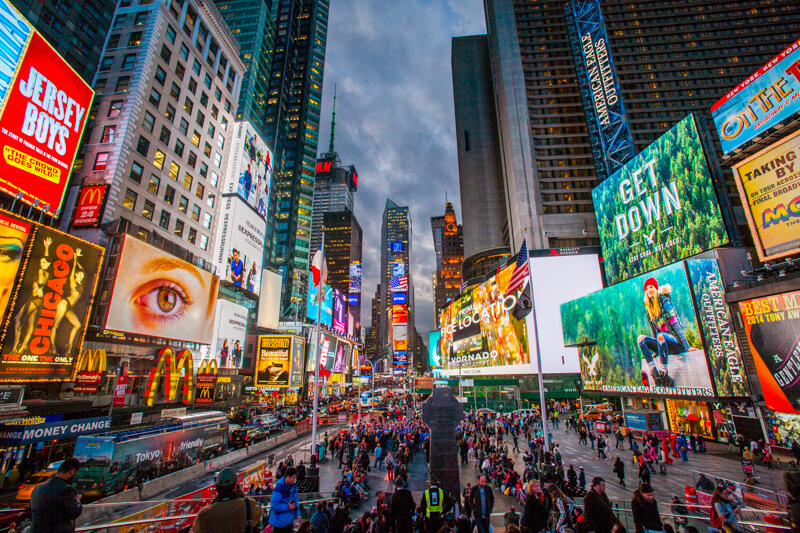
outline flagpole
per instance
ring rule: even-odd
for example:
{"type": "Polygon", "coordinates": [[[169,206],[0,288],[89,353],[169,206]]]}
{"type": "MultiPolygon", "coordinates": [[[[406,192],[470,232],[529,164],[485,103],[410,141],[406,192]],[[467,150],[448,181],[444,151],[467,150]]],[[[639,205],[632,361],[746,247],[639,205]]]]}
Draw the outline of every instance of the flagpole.
{"type": "MultiPolygon", "coordinates": [[[[324,294],[324,276],[320,275],[319,285],[317,291],[317,302],[316,345],[314,383],[313,412],[312,417],[312,458],[317,456],[318,451],[317,446],[318,403],[319,401],[319,372],[321,353],[321,330],[320,326],[321,320],[321,308],[323,304],[324,294]]],[[[322,253],[322,263],[320,267],[322,273],[325,268],[324,262],[326,261],[324,254],[324,232],[323,230],[321,247],[322,253]]]]}

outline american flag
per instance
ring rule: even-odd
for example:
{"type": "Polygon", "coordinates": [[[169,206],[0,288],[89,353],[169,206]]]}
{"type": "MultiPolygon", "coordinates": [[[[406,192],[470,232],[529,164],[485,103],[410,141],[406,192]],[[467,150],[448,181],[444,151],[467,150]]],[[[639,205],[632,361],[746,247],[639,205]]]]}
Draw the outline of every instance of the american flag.
{"type": "Polygon", "coordinates": [[[390,279],[390,286],[392,292],[402,292],[408,290],[408,276],[392,276],[390,279]]]}
{"type": "Polygon", "coordinates": [[[529,276],[529,269],[528,254],[526,240],[524,239],[520,250],[517,256],[516,266],[509,283],[505,296],[507,297],[511,294],[523,288],[529,276]]]}

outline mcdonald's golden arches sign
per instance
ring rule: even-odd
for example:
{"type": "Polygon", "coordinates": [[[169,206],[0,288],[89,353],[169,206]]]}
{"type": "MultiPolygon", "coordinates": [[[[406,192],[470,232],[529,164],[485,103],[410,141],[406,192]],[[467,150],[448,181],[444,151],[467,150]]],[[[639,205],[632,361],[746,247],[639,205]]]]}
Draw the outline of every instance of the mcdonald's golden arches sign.
{"type": "Polygon", "coordinates": [[[78,393],[97,393],[107,368],[107,355],[105,349],[86,349],[80,357],[77,367],[77,373],[73,392],[78,393]]]}
{"type": "Polygon", "coordinates": [[[108,184],[97,184],[95,185],[84,185],[81,189],[79,193],[74,212],[72,222],[72,227],[96,227],[102,222],[102,215],[105,204],[108,188],[108,184]]]}
{"type": "Polygon", "coordinates": [[[217,379],[218,370],[216,359],[205,359],[201,361],[196,380],[197,393],[196,394],[195,403],[213,403],[214,390],[217,379]]]}

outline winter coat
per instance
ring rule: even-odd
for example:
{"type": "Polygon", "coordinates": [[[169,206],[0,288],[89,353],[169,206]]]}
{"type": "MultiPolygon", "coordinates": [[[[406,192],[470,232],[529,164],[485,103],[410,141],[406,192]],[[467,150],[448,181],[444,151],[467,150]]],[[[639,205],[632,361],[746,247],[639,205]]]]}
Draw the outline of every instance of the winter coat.
{"type": "Polygon", "coordinates": [[[269,524],[276,528],[282,528],[291,525],[296,517],[300,516],[298,490],[296,484],[290,485],[286,485],[285,477],[278,480],[273,490],[270,503],[270,509],[269,524]],[[289,501],[295,501],[295,509],[289,509],[289,501]]]}
{"type": "Polygon", "coordinates": [[[643,533],[647,530],[663,531],[663,526],[660,517],[656,500],[648,501],[637,489],[631,502],[631,506],[636,533],[643,533]]]}
{"type": "Polygon", "coordinates": [[[619,520],[613,511],[610,501],[605,493],[601,494],[591,488],[586,494],[584,501],[585,518],[584,518],[587,530],[597,533],[610,533],[619,520]]]}
{"type": "Polygon", "coordinates": [[[547,528],[547,523],[548,515],[545,504],[542,499],[534,495],[529,495],[526,499],[523,514],[522,527],[527,527],[533,533],[538,533],[547,528]]]}

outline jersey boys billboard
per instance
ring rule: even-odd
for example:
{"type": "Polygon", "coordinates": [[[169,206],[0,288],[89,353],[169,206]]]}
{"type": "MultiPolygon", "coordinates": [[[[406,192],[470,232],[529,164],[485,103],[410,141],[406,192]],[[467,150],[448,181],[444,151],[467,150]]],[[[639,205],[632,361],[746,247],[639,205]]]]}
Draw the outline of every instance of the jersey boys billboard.
{"type": "Polygon", "coordinates": [[[764,261],[795,254],[800,246],[800,159],[800,131],[785,139],[772,145],[733,167],[737,185],[759,258],[764,261]]]}
{"type": "Polygon", "coordinates": [[[6,0],[0,0],[0,16],[3,50],[3,58],[0,62],[0,96],[2,103],[0,114],[0,189],[53,216],[58,216],[72,166],[94,93],[90,87],[23,18],[6,0]]]}
{"type": "Polygon", "coordinates": [[[715,187],[694,117],[690,115],[684,119],[641,152],[615,174],[597,186],[592,192],[607,278],[612,284],[727,243],[728,237],[716,195],[715,187]]]}

